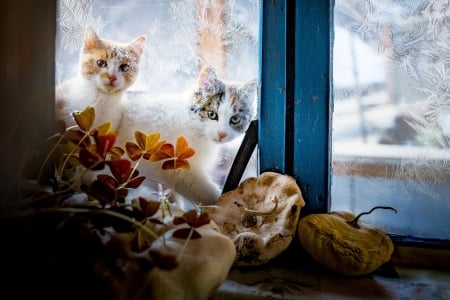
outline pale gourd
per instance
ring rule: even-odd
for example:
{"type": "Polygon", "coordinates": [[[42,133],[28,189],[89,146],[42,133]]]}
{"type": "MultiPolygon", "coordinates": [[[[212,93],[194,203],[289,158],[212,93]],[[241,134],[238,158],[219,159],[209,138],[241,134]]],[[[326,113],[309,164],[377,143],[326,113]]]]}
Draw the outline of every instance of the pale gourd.
{"type": "Polygon", "coordinates": [[[364,212],[356,217],[351,212],[335,212],[319,214],[311,214],[304,217],[298,222],[297,235],[303,247],[306,251],[316,262],[338,273],[346,275],[362,275],[371,273],[385,263],[389,261],[394,250],[393,240],[382,230],[358,220],[362,215],[371,213],[374,210],[379,208],[396,210],[390,207],[383,207],[377,206],[368,212],[364,212]]]}
{"type": "Polygon", "coordinates": [[[236,258],[233,266],[255,266],[264,264],[277,256],[287,248],[295,237],[296,231],[301,209],[306,205],[300,189],[293,177],[273,172],[265,172],[256,177],[250,177],[246,179],[235,189],[221,195],[216,206],[204,208],[220,229],[220,232],[229,237],[234,243],[236,247],[236,258]]]}

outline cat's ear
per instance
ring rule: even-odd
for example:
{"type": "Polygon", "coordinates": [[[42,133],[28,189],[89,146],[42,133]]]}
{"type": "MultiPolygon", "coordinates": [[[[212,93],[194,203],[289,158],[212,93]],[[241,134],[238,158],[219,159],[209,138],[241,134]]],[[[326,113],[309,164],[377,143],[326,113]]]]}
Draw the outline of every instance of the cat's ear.
{"type": "Polygon", "coordinates": [[[249,111],[251,111],[252,117],[252,118],[256,117],[257,95],[258,97],[259,88],[259,84],[257,80],[256,79],[252,79],[241,84],[238,88],[239,99],[243,102],[249,107],[249,111]]]}
{"type": "Polygon", "coordinates": [[[147,41],[147,37],[145,35],[141,35],[132,41],[129,45],[129,49],[135,52],[140,56],[143,52],[147,41]]]}
{"type": "Polygon", "coordinates": [[[258,93],[259,88],[259,84],[257,80],[255,79],[251,79],[241,84],[238,89],[239,90],[239,94],[243,95],[246,98],[252,100],[256,98],[258,93]]]}
{"type": "Polygon", "coordinates": [[[218,82],[216,74],[214,69],[213,68],[208,66],[209,67],[203,67],[200,72],[198,78],[198,85],[200,90],[205,92],[209,94],[210,93],[214,93],[217,89],[218,82]]]}
{"type": "Polygon", "coordinates": [[[91,26],[87,26],[84,33],[83,44],[83,50],[91,50],[97,48],[98,48],[100,41],[97,35],[91,26]]]}

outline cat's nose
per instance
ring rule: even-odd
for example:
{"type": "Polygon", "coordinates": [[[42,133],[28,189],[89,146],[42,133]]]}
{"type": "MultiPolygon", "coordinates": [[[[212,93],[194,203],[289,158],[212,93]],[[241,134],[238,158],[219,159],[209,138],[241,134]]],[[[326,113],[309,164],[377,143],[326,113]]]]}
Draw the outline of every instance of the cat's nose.
{"type": "Polygon", "coordinates": [[[218,140],[220,141],[227,137],[227,133],[225,132],[219,131],[217,132],[218,140]]]}
{"type": "Polygon", "coordinates": [[[111,84],[115,82],[117,79],[117,77],[115,75],[111,75],[109,78],[111,84]]]}

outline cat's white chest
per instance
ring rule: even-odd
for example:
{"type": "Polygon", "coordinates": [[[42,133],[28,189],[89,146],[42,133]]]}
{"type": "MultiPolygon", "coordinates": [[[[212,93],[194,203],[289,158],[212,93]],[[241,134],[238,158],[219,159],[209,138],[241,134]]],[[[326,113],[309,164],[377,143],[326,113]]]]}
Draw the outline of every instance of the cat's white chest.
{"type": "Polygon", "coordinates": [[[71,113],[83,110],[89,106],[95,108],[95,120],[94,127],[99,125],[108,121],[112,122],[113,128],[118,128],[123,112],[126,98],[122,92],[113,94],[107,94],[100,91],[92,84],[88,81],[79,78],[75,78],[66,82],[60,87],[56,88],[56,96],[57,118],[61,118],[65,120],[67,124],[74,125],[71,113]]]}

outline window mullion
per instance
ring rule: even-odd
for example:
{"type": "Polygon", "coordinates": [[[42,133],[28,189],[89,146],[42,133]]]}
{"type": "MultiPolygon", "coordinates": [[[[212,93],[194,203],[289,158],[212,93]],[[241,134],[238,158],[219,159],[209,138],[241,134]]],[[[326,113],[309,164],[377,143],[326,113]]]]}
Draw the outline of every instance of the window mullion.
{"type": "Polygon", "coordinates": [[[262,18],[261,31],[260,61],[261,69],[261,94],[259,108],[259,123],[258,138],[260,158],[260,172],[271,171],[285,173],[286,168],[285,164],[286,150],[285,139],[286,135],[286,31],[287,17],[286,4],[287,0],[283,1],[263,1],[261,14],[262,18]]]}
{"type": "Polygon", "coordinates": [[[331,37],[330,33],[331,27],[333,0],[301,1],[297,0],[295,10],[295,72],[294,95],[294,146],[293,174],[299,183],[306,201],[305,213],[325,212],[329,207],[329,197],[331,169],[330,165],[331,157],[331,132],[330,128],[332,105],[330,92],[331,72],[330,61],[331,37]]]}

